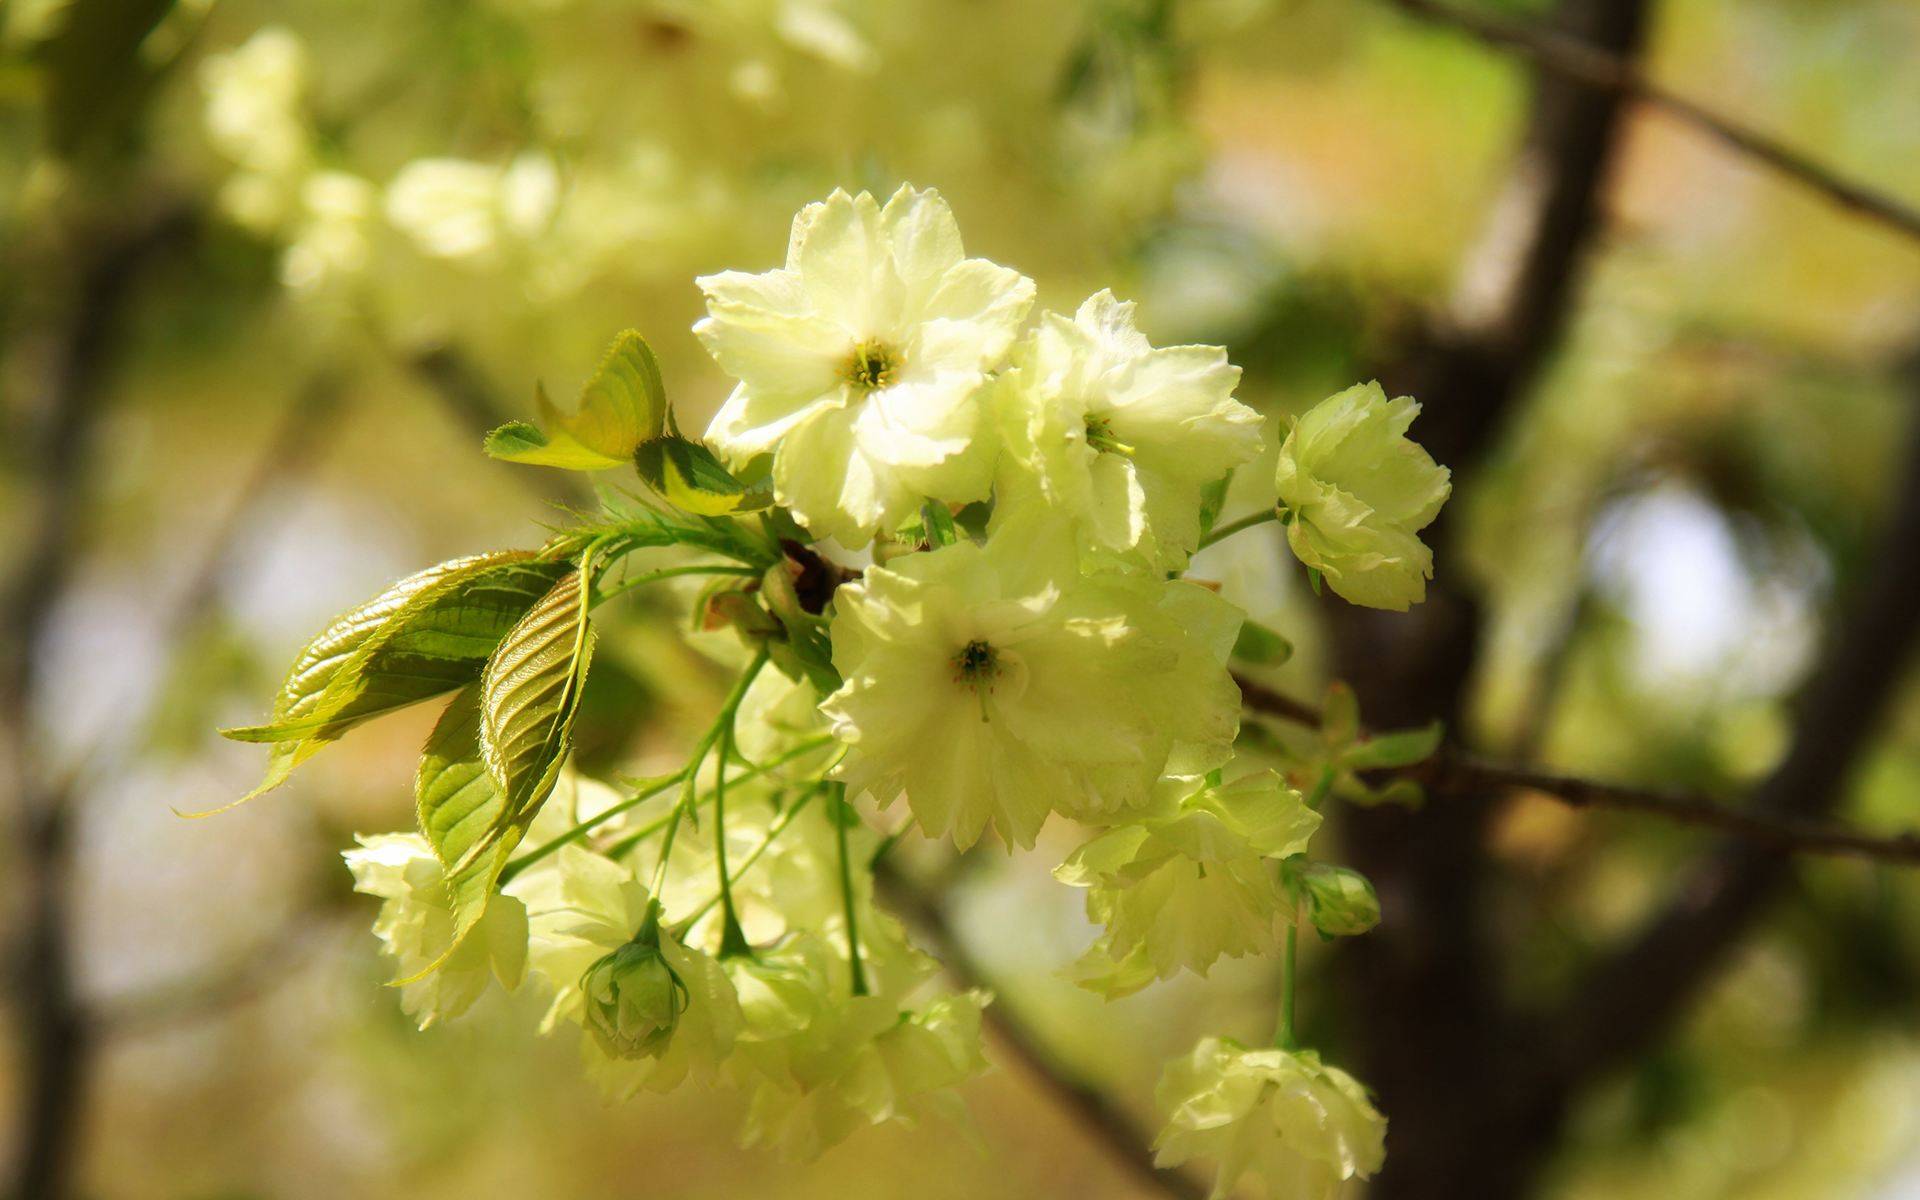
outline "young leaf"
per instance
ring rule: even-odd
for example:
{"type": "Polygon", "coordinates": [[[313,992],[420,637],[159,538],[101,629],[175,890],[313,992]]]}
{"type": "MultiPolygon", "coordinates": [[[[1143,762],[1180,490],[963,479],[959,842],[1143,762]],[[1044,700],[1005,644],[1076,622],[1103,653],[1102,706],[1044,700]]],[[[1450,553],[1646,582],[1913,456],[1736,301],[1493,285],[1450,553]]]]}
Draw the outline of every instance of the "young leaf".
{"type": "Polygon", "coordinates": [[[452,911],[452,927],[449,945],[431,965],[396,984],[410,983],[443,966],[476,928],[485,914],[502,868],[525,832],[526,824],[508,821],[505,830],[468,863],[460,864],[489,834],[505,803],[483,764],[481,750],[480,685],[471,683],[454,697],[431,732],[424,747],[416,781],[416,804],[419,826],[446,871],[445,881],[452,911]]]}
{"type": "Polygon", "coordinates": [[[1342,754],[1342,765],[1351,770],[1368,770],[1411,766],[1427,759],[1437,750],[1443,737],[1443,725],[1437,720],[1424,727],[1376,735],[1354,745],[1342,754]]]}
{"type": "Polygon", "coordinates": [[[513,825],[524,827],[550,792],[569,747],[572,725],[590,655],[592,632],[587,615],[589,600],[587,580],[575,571],[560,580],[503,638],[481,676],[479,700],[479,741],[481,761],[501,799],[493,820],[456,859],[456,869],[465,869],[513,825]]]}
{"type": "Polygon", "coordinates": [[[455,688],[474,679],[504,634],[568,567],[567,563],[539,559],[527,551],[508,551],[453,560],[402,580],[374,599],[337,618],[302,650],[277,696],[267,724],[221,731],[230,739],[272,744],[268,770],[261,785],[221,812],[282,784],[298,765],[363,721],[455,688]]]}
{"type": "Polygon", "coordinates": [[[764,508],[771,500],[765,489],[750,488],[729,472],[703,445],[669,434],[651,439],[638,447],[633,460],[642,479],[670,503],[685,511],[706,516],[718,516],[764,508]]]}
{"type": "Polygon", "coordinates": [[[505,801],[481,760],[480,687],[472,683],[455,695],[425,743],[416,778],[416,808],[419,828],[444,866],[458,864],[500,819],[505,801]]]}
{"type": "Polygon", "coordinates": [[[526,422],[512,422],[493,431],[486,440],[487,454],[508,461],[586,471],[603,470],[626,465],[642,444],[659,436],[666,424],[667,405],[659,365],[646,341],[633,329],[619,334],[581,395],[576,413],[563,415],[541,389],[535,396],[545,431],[526,422]]]}
{"type": "Polygon", "coordinates": [[[1329,746],[1343,747],[1358,737],[1360,723],[1357,697],[1351,688],[1343,682],[1335,681],[1328,685],[1323,703],[1322,736],[1329,746]]]}

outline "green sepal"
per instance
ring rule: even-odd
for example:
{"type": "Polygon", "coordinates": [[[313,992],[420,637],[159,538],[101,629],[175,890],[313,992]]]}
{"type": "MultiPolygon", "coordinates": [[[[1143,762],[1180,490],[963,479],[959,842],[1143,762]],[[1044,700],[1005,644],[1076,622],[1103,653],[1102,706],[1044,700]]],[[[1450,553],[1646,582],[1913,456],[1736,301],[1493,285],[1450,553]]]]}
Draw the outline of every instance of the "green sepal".
{"type": "Polygon", "coordinates": [[[951,510],[943,503],[929,499],[921,507],[923,536],[930,548],[940,548],[954,544],[959,537],[951,510]]]}
{"type": "Polygon", "coordinates": [[[780,641],[767,643],[771,659],[776,667],[791,678],[808,680],[823,697],[837,691],[842,681],[832,662],[832,650],[826,618],[806,611],[796,592],[788,561],[784,560],[769,568],[762,576],[760,593],[767,609],[783,626],[785,637],[780,641]]]}
{"type": "Polygon", "coordinates": [[[1200,533],[1203,538],[1214,528],[1223,509],[1234,474],[1231,468],[1227,473],[1202,489],[1200,501],[1200,533]]]}
{"type": "Polygon", "coordinates": [[[1283,664],[1291,658],[1293,651],[1292,643],[1279,633],[1264,625],[1249,619],[1243,622],[1232,651],[1232,658],[1250,664],[1276,666],[1283,664]]]}

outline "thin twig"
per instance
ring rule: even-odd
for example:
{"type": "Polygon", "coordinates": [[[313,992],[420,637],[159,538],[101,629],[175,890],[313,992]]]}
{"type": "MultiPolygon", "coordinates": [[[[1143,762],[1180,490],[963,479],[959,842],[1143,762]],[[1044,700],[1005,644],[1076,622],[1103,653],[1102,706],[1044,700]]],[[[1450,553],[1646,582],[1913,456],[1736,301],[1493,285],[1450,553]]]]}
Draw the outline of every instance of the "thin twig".
{"type": "Polygon", "coordinates": [[[1185,1172],[1156,1168],[1151,1147],[1153,1132],[1102,1090],[1075,1079],[1032,1027],[1008,1003],[1004,990],[995,987],[990,975],[957,934],[939,901],[884,861],[875,868],[875,881],[890,906],[928,938],[948,974],[962,987],[982,987],[994,992],[997,1000],[986,1008],[985,1018],[1001,1048],[1019,1062],[1027,1074],[1044,1086],[1090,1138],[1100,1143],[1118,1163],[1146,1185],[1182,1200],[1201,1200],[1209,1191],[1185,1172]]]}
{"type": "Polygon", "coordinates": [[[1850,179],[1766,134],[1760,133],[1650,79],[1639,67],[1581,41],[1539,26],[1453,6],[1438,0],[1387,0],[1396,7],[1416,17],[1460,31],[1492,46],[1516,51],[1546,69],[1588,85],[1631,97],[1707,134],[1781,176],[1818,193],[1842,207],[1912,238],[1920,239],[1920,211],[1873,186],[1850,179]]]}
{"type": "MultiPolygon", "coordinates": [[[[1424,762],[1379,772],[1411,779],[1439,795],[1466,795],[1515,791],[1533,791],[1575,808],[1620,810],[1650,815],[1680,824],[1721,831],[1791,852],[1867,859],[1887,863],[1920,865],[1920,834],[1873,835],[1822,822],[1736,807],[1704,794],[1600,781],[1531,766],[1503,763],[1468,755],[1452,747],[1444,747],[1424,762]]],[[[1311,728],[1320,728],[1321,716],[1315,708],[1242,677],[1240,681],[1244,704],[1260,712],[1311,728]]]]}
{"type": "Polygon", "coordinates": [[[1608,783],[1551,771],[1482,761],[1456,754],[1443,754],[1401,773],[1443,794],[1461,791],[1527,790],[1547,795],[1571,807],[1612,809],[1647,814],[1676,823],[1716,830],[1797,853],[1863,858],[1886,863],[1920,865],[1920,834],[1873,835],[1817,821],[1766,815],[1733,807],[1700,794],[1608,783]]]}

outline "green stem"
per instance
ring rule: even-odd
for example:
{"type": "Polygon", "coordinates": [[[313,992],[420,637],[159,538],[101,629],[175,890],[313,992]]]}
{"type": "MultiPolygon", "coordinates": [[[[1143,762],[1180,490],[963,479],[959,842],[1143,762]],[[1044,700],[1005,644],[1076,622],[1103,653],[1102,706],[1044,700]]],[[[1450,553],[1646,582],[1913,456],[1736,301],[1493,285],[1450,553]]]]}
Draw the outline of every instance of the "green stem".
{"type": "Polygon", "coordinates": [[[592,600],[597,605],[640,587],[669,578],[693,575],[731,575],[758,578],[763,572],[757,568],[724,564],[699,564],[657,569],[623,580],[611,589],[602,592],[592,600]]]}
{"type": "Polygon", "coordinates": [[[845,784],[829,784],[836,802],[833,812],[837,840],[841,889],[851,972],[851,989],[854,996],[870,995],[859,940],[856,907],[848,845],[848,826],[856,816],[845,798],[845,784]]]}
{"type": "Polygon", "coordinates": [[[714,790],[714,831],[716,866],[719,879],[719,895],[723,911],[722,939],[719,954],[723,958],[749,952],[750,948],[739,922],[733,898],[727,858],[725,800],[727,763],[733,749],[734,720],[730,714],[722,729],[718,745],[718,769],[714,790]]]}
{"type": "Polygon", "coordinates": [[[1275,1043],[1282,1049],[1291,1051],[1298,1048],[1295,1029],[1297,979],[1298,903],[1297,898],[1291,902],[1286,934],[1283,988],[1280,1021],[1275,1043]]]}
{"type": "MultiPolygon", "coordinates": [[[[803,794],[777,816],[760,842],[748,853],[733,876],[736,882],[747,874],[774,842],[822,789],[817,787],[803,794]]],[[[697,908],[684,920],[683,925],[689,928],[707,914],[723,897],[717,894],[697,908]]]]}
{"type": "Polygon", "coordinates": [[[1238,532],[1270,522],[1279,520],[1278,509],[1267,509],[1249,515],[1224,525],[1216,527],[1201,539],[1199,547],[1204,548],[1223,540],[1238,532]]]}
{"type": "MultiPolygon", "coordinates": [[[[648,923],[656,922],[667,867],[681,821],[695,808],[699,770],[720,737],[723,729],[730,727],[748,688],[768,660],[768,650],[762,648],[739,678],[725,700],[715,721],[697,745],[685,770],[680,798],[669,817],[662,843],[661,851],[649,888],[652,905],[648,923]]],[[[724,761],[720,773],[724,777],[724,761]]]]}
{"type": "MultiPolygon", "coordinates": [[[[680,784],[687,774],[684,768],[671,774],[646,781],[634,795],[584,821],[507,864],[499,881],[503,884],[521,871],[583,837],[597,827],[680,784]]],[[[830,745],[834,739],[823,735],[804,742],[768,761],[736,774],[727,781],[736,786],[769,773],[795,760],[830,745]]],[[[669,819],[664,817],[647,825],[609,849],[608,856],[617,858],[639,842],[663,830],[669,819]]]]}

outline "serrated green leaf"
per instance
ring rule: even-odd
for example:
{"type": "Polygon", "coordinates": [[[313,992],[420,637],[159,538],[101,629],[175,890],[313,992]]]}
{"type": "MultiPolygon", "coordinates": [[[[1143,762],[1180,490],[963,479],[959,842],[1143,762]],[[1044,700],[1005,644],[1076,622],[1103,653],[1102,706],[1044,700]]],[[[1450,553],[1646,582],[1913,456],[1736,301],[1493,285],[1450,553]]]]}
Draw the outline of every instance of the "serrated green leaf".
{"type": "Polygon", "coordinates": [[[1371,883],[1357,871],[1325,863],[1311,863],[1298,876],[1307,901],[1309,917],[1319,932],[1326,937],[1358,935],[1379,924],[1381,914],[1379,902],[1371,883]]]}
{"type": "Polygon", "coordinates": [[[444,866],[450,867],[464,859],[473,846],[499,822],[505,801],[483,764],[481,750],[480,686],[472,683],[455,695],[424,745],[416,779],[416,810],[419,828],[444,866]]]}
{"type": "Polygon", "coordinates": [[[1353,770],[1367,770],[1410,766],[1426,760],[1439,748],[1444,732],[1442,724],[1436,721],[1422,728],[1375,735],[1352,746],[1341,757],[1342,765],[1353,770]]]}
{"type": "Polygon", "coordinates": [[[581,394],[576,413],[563,415],[541,389],[535,396],[545,430],[524,422],[513,422],[492,431],[485,444],[488,455],[508,461],[586,471],[604,470],[626,465],[642,444],[660,436],[667,423],[667,404],[659,365],[648,344],[636,330],[619,334],[581,394]]]}
{"type": "Polygon", "coordinates": [[[268,772],[260,785],[227,809],[283,784],[297,766],[354,727],[377,716],[454,689],[474,679],[506,632],[570,568],[567,563],[539,559],[527,551],[509,551],[457,559],[411,576],[335,620],[302,650],[275,700],[268,723],[222,731],[229,739],[272,744],[268,772]]]}
{"type": "Polygon", "coordinates": [[[481,676],[479,700],[479,755],[501,800],[493,822],[456,860],[458,869],[465,869],[512,826],[529,822],[552,789],[570,744],[571,730],[591,652],[592,630],[587,614],[589,596],[585,578],[576,571],[561,579],[503,638],[481,676]]]}
{"type": "Polygon", "coordinates": [[[1292,656],[1293,646],[1286,638],[1270,628],[1249,619],[1243,623],[1232,651],[1233,658],[1245,662],[1263,665],[1281,665],[1292,656]]]}
{"type": "Polygon", "coordinates": [[[503,867],[526,830],[526,822],[500,821],[505,802],[484,765],[481,748],[480,686],[472,683],[456,695],[435,726],[424,747],[416,781],[416,805],[420,829],[444,867],[454,924],[449,946],[433,964],[400,983],[413,982],[444,964],[481,922],[503,867]],[[473,848],[491,837],[490,843],[476,855],[473,848]],[[491,834],[496,822],[504,826],[498,835],[491,834]],[[474,861],[462,863],[471,854],[474,861]]]}
{"type": "Polygon", "coordinates": [[[637,448],[633,461],[642,479],[665,499],[684,511],[707,516],[719,516],[766,507],[771,497],[764,489],[751,488],[734,476],[702,445],[670,434],[654,438],[637,448]]]}
{"type": "Polygon", "coordinates": [[[583,471],[606,470],[621,464],[588,448],[563,432],[556,431],[551,439],[536,426],[528,422],[514,421],[489,432],[483,448],[489,456],[505,461],[583,471]]]}

